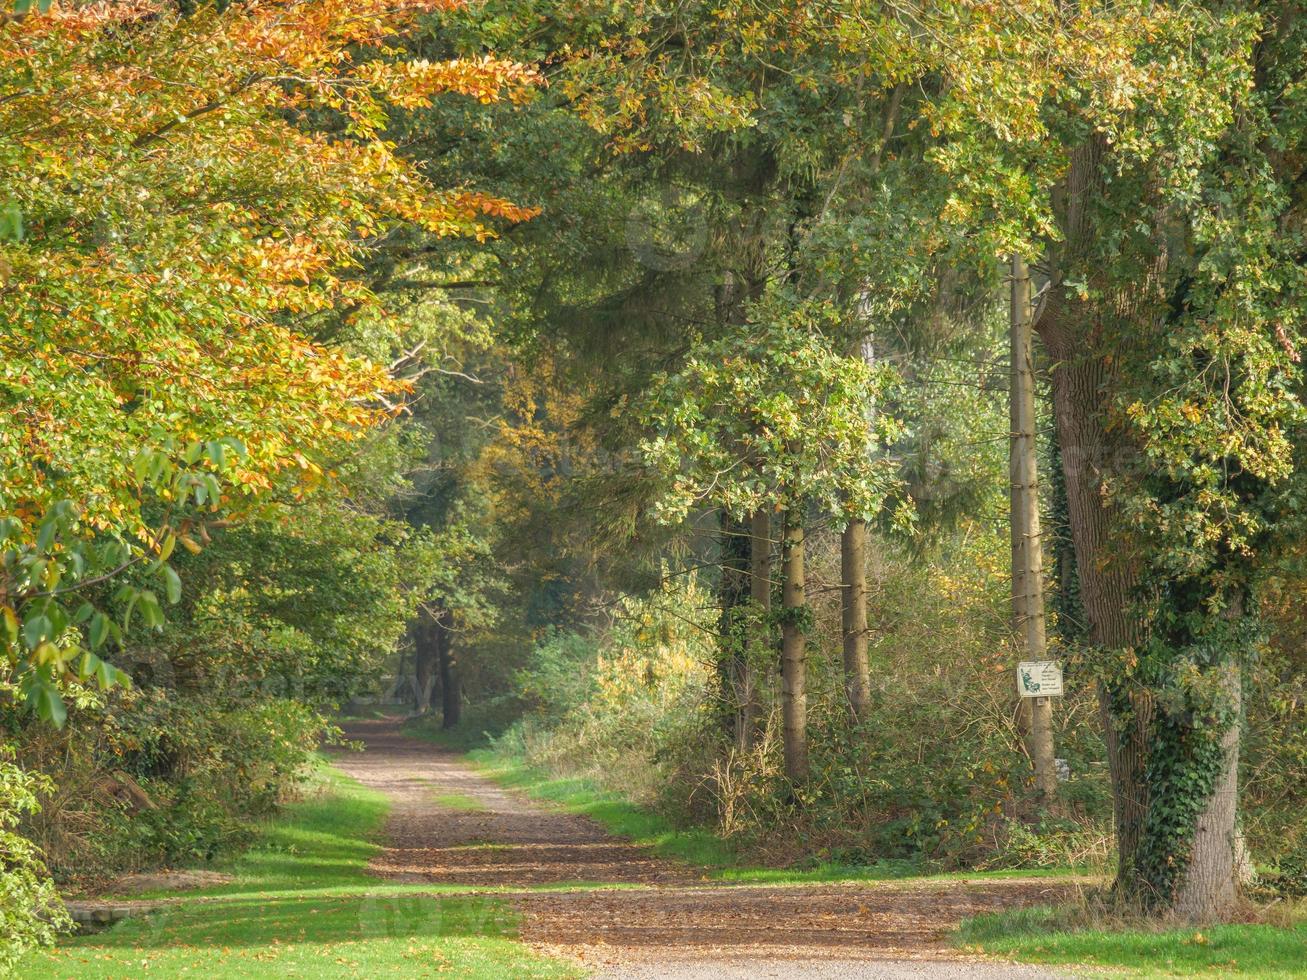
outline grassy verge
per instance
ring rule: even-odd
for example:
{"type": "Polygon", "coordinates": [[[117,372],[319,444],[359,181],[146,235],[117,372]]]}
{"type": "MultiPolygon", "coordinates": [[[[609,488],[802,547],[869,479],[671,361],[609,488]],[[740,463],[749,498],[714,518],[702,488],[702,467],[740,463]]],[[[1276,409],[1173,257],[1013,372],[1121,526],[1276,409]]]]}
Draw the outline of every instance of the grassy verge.
{"type": "Polygon", "coordinates": [[[1262,978],[1273,980],[1307,975],[1307,909],[1287,913],[1285,925],[1237,924],[1198,928],[1155,930],[1125,927],[1101,928],[1076,926],[1068,914],[1051,908],[1026,909],[981,916],[963,923],[956,939],[967,948],[1033,963],[1053,965],[1079,965],[1114,968],[1131,977],[1152,978],[1187,976],[1262,978]]]}
{"type": "Polygon", "coordinates": [[[103,933],[70,938],[54,950],[32,955],[18,969],[25,978],[179,977],[194,974],[214,978],[346,978],[372,976],[502,978],[579,976],[573,967],[538,956],[516,940],[517,913],[502,899],[484,895],[440,896],[411,894],[411,888],[388,886],[367,875],[365,866],[379,848],[375,841],[388,808],[385,799],[329,768],[321,776],[320,793],[292,807],[265,828],[258,846],[228,864],[233,882],[197,891],[151,915],[127,920],[103,933]]]}
{"type": "Polygon", "coordinates": [[[516,710],[476,705],[468,705],[458,726],[448,729],[443,728],[439,712],[435,711],[423,716],[407,719],[402,728],[404,734],[427,741],[453,751],[466,752],[488,748],[493,738],[502,732],[517,716],[516,710]]]}
{"type": "Polygon", "coordinates": [[[1068,868],[1043,871],[1011,871],[932,874],[918,862],[907,860],[884,860],[866,866],[827,862],[801,868],[770,868],[751,865],[731,844],[705,828],[677,828],[660,815],[635,805],[615,792],[604,791],[583,778],[558,778],[527,766],[523,761],[488,749],[475,749],[466,756],[482,774],[504,787],[518,790],[534,798],[560,805],[566,810],[592,818],[614,834],[651,848],[659,855],[703,868],[705,879],[782,884],[792,883],[888,880],[912,878],[971,879],[1042,876],[1063,876],[1081,873],[1080,869],[1068,868]]]}

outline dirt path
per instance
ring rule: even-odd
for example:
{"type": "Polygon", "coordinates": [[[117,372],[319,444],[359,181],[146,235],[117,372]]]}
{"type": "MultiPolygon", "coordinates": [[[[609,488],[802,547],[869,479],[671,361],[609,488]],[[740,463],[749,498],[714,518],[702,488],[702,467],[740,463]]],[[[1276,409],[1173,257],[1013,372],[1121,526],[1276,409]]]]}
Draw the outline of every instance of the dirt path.
{"type": "Polygon", "coordinates": [[[522,937],[531,944],[588,963],[605,978],[782,978],[1032,978],[1057,976],[1044,970],[961,958],[946,938],[961,918],[983,911],[1058,900],[1069,887],[1041,881],[909,882],[782,886],[710,883],[688,867],[660,859],[644,848],[613,838],[591,820],[544,806],[502,789],[470,770],[456,754],[399,734],[396,722],[359,722],[346,728],[350,737],[366,742],[366,752],[338,756],[339,768],[392,798],[385,850],[372,862],[374,874],[392,880],[464,885],[468,888],[576,883],[576,890],[524,890],[507,897],[523,913],[522,937]],[[593,888],[594,883],[624,887],[593,888]]]}

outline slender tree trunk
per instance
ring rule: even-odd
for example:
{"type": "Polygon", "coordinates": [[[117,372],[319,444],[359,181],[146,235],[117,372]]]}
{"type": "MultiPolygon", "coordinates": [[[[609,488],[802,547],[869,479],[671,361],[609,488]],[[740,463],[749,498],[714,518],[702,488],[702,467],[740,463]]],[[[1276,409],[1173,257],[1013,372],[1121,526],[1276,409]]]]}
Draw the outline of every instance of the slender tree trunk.
{"type": "MultiPolygon", "coordinates": [[[[1010,507],[1013,629],[1019,644],[1021,660],[1041,661],[1047,658],[1046,625],[1039,502],[1032,338],[1030,275],[1024,259],[1014,254],[1011,265],[1010,507]]],[[[1049,805],[1056,798],[1057,782],[1054,754],[1051,698],[1023,698],[1027,719],[1027,748],[1034,767],[1036,792],[1041,801],[1049,805]]]]}
{"type": "Polygon", "coordinates": [[[761,707],[762,665],[773,662],[774,652],[771,641],[771,629],[768,614],[771,608],[771,518],[767,510],[761,509],[752,514],[750,525],[750,598],[759,617],[751,632],[745,655],[743,714],[737,745],[746,750],[753,746],[760,725],[761,707]]]}
{"type": "Polygon", "coordinates": [[[435,629],[439,638],[437,649],[439,653],[439,671],[441,684],[442,728],[449,729],[458,725],[461,719],[462,699],[461,679],[453,642],[453,614],[447,609],[441,611],[436,620],[435,629]]]}
{"type": "Polygon", "coordinates": [[[782,705],[785,767],[787,776],[796,783],[806,780],[808,773],[808,754],[806,724],[806,662],[805,617],[806,611],[804,557],[804,534],[800,514],[794,510],[785,513],[782,541],[782,603],[785,616],[782,625],[782,705]]]}
{"type": "Polygon", "coordinates": [[[722,701],[722,725],[727,735],[739,746],[745,738],[748,681],[745,648],[748,639],[743,635],[740,612],[750,593],[751,532],[749,524],[731,517],[723,510],[720,519],[719,640],[718,670],[722,701]]]}
{"type": "Polygon", "coordinates": [[[867,717],[870,698],[870,682],[867,646],[867,611],[866,556],[867,526],[863,520],[850,520],[841,536],[841,582],[844,676],[849,709],[855,722],[867,717]]]}

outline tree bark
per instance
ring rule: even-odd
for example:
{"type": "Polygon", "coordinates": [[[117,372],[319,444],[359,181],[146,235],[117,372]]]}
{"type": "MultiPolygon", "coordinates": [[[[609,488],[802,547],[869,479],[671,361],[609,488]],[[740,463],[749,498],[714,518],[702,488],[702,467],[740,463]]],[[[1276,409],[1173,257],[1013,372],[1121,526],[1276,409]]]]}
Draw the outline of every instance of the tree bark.
{"type": "Polygon", "coordinates": [[[449,729],[458,725],[461,719],[462,701],[461,679],[453,642],[453,614],[447,609],[442,609],[436,618],[434,627],[438,637],[439,671],[441,685],[442,729],[449,729]]]}
{"type": "MultiPolygon", "coordinates": [[[[1024,258],[1014,255],[1011,262],[1010,506],[1012,598],[1013,627],[1022,660],[1041,661],[1047,658],[1046,625],[1038,478],[1031,311],[1031,280],[1024,258]]],[[[1056,798],[1057,787],[1050,697],[1022,698],[1027,724],[1027,749],[1034,768],[1036,796],[1045,804],[1051,804],[1056,798]]]]}
{"type": "Polygon", "coordinates": [[[805,781],[808,774],[808,752],[806,726],[806,660],[805,617],[806,611],[804,557],[804,533],[799,513],[791,510],[785,514],[782,541],[782,602],[784,613],[782,628],[782,708],[785,772],[796,783],[805,781]]]}
{"type": "Polygon", "coordinates": [[[720,518],[719,641],[718,670],[723,709],[721,722],[726,734],[737,745],[742,744],[745,738],[749,678],[746,654],[747,637],[742,633],[741,608],[750,595],[751,533],[749,524],[733,518],[723,510],[720,518]]]}
{"type": "Polygon", "coordinates": [[[1237,885],[1241,874],[1240,861],[1243,856],[1237,829],[1237,795],[1240,731],[1237,715],[1242,699],[1240,668],[1235,664],[1227,667],[1223,684],[1236,709],[1236,720],[1222,736],[1223,770],[1205,808],[1198,818],[1189,863],[1180,881],[1172,906],[1173,911],[1182,918],[1197,922],[1211,919],[1233,906],[1237,899],[1237,885]]]}
{"type": "Polygon", "coordinates": [[[867,646],[867,611],[866,556],[867,526],[863,520],[850,520],[841,536],[841,584],[844,677],[849,710],[854,721],[860,721],[867,716],[870,698],[870,682],[867,646]]]}
{"type": "MultiPolygon", "coordinates": [[[[1061,451],[1068,516],[1088,640],[1110,672],[1132,656],[1148,633],[1131,604],[1139,599],[1143,559],[1116,506],[1102,490],[1108,480],[1130,483],[1141,455],[1120,426],[1110,426],[1112,399],[1118,394],[1120,347],[1103,340],[1107,325],[1127,326],[1139,345],[1164,337],[1168,304],[1166,236],[1159,231],[1155,254],[1140,257],[1141,274],[1135,282],[1094,281],[1104,299],[1085,301],[1060,281],[1065,269],[1094,278],[1095,200],[1104,193],[1101,177],[1102,147],[1093,142],[1075,150],[1067,182],[1056,201],[1064,244],[1050,256],[1053,283],[1037,327],[1050,357],[1054,412],[1061,451]]],[[[1223,734],[1224,766],[1213,793],[1203,804],[1188,852],[1171,856],[1177,865],[1173,894],[1158,894],[1150,884],[1150,807],[1158,804],[1170,812],[1179,800],[1150,798],[1150,750],[1158,724],[1169,724],[1148,685],[1127,678],[1099,685],[1099,699],[1112,783],[1118,856],[1117,891],[1125,896],[1198,920],[1214,918],[1226,911],[1235,893],[1237,833],[1235,794],[1239,733],[1237,723],[1223,734]]],[[[1237,670],[1234,666],[1228,693],[1239,696],[1237,670]]]]}
{"type": "Polygon", "coordinates": [[[437,640],[433,625],[424,613],[420,613],[412,631],[414,647],[414,712],[419,715],[425,714],[430,710],[431,696],[434,684],[436,664],[438,659],[437,640]]]}
{"type": "MultiPolygon", "coordinates": [[[[1138,644],[1141,631],[1128,610],[1137,583],[1136,562],[1121,548],[1120,518],[1100,491],[1113,466],[1130,451],[1105,427],[1107,390],[1113,373],[1108,360],[1088,349],[1092,327],[1086,324],[1082,332],[1045,328],[1040,331],[1055,367],[1051,375],[1055,417],[1061,450],[1069,522],[1080,582],[1080,599],[1085,614],[1089,644],[1107,651],[1122,651],[1138,644]],[[1074,338],[1081,333],[1079,350],[1074,338]]],[[[1100,684],[1099,693],[1100,715],[1107,745],[1118,853],[1118,889],[1133,893],[1136,883],[1136,857],[1141,843],[1149,801],[1145,775],[1147,735],[1152,713],[1151,702],[1141,691],[1130,699],[1133,718],[1125,727],[1119,726],[1110,691],[1100,684]]]]}
{"type": "Polygon", "coordinates": [[[761,509],[752,514],[750,525],[750,599],[759,618],[752,629],[745,655],[743,713],[738,742],[740,749],[747,750],[753,747],[761,721],[762,677],[762,665],[774,662],[769,617],[772,590],[771,583],[771,518],[767,510],[761,509]]]}

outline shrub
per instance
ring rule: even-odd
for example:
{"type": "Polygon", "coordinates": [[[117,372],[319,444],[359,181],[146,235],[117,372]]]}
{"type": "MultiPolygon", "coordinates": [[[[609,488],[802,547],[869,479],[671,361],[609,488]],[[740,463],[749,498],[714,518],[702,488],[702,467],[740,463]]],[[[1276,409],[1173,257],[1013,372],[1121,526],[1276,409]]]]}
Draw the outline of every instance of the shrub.
{"type": "Polygon", "coordinates": [[[870,574],[874,692],[869,713],[858,725],[850,722],[844,694],[837,589],[821,588],[838,577],[838,549],[833,535],[814,534],[810,540],[813,621],[808,668],[810,779],[796,789],[782,773],[777,679],[765,693],[773,708],[758,742],[748,753],[735,750],[720,721],[713,600],[692,579],[642,600],[626,599],[612,628],[597,634],[556,636],[537,647],[518,679],[520,695],[535,708],[500,746],[519,748],[531,763],[561,774],[585,776],[684,823],[709,823],[744,849],[778,863],[824,860],[852,863],[905,858],[946,867],[1036,867],[1101,860],[1108,850],[1110,809],[1092,689],[1076,684],[1058,706],[1058,750],[1073,772],[1062,788],[1062,816],[1055,822],[1040,817],[1028,800],[1030,771],[1018,729],[1007,632],[1007,584],[994,541],[978,538],[972,550],[929,557],[882,546],[870,574]],[[911,615],[904,613],[904,595],[913,596],[911,615]]]}
{"type": "Polygon", "coordinates": [[[84,883],[121,873],[168,864],[210,860],[247,842],[251,821],[269,813],[292,789],[322,734],[325,722],[314,710],[287,699],[236,701],[184,695],[157,687],[116,693],[103,708],[73,713],[66,731],[24,729],[21,753],[29,767],[50,775],[41,792],[46,805],[24,821],[24,832],[44,849],[57,880],[84,883]]]}
{"type": "Polygon", "coordinates": [[[40,850],[17,832],[20,819],[36,810],[41,780],[15,765],[10,750],[0,748],[0,975],[10,975],[21,957],[31,948],[51,944],[59,933],[71,927],[71,923],[43,861],[40,850]]]}

